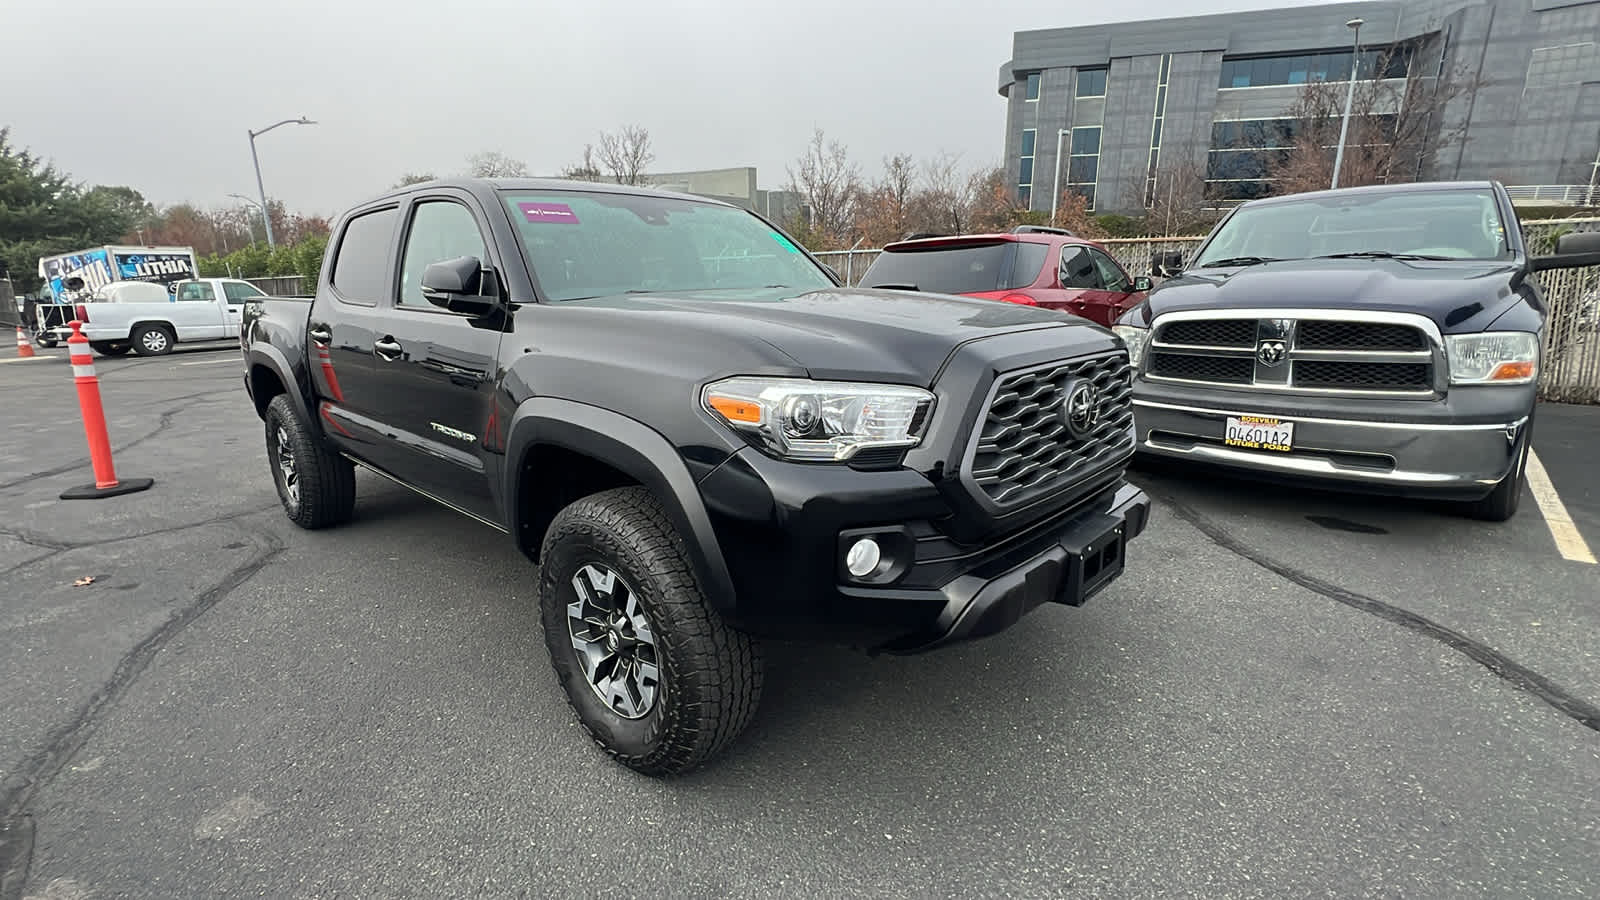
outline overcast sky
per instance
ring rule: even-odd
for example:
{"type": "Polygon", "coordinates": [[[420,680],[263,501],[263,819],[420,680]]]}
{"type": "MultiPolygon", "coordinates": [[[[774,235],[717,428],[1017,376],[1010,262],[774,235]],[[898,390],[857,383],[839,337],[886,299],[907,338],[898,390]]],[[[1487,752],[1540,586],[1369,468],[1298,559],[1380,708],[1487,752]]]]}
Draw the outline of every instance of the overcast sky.
{"type": "Polygon", "coordinates": [[[257,139],[267,191],[297,211],[330,214],[388,187],[405,172],[459,173],[470,153],[492,148],[524,161],[536,175],[557,172],[603,129],[636,122],[652,135],[656,172],[754,164],[762,188],[781,187],[814,126],[843,141],[870,176],[885,154],[957,152],[968,166],[1000,162],[1005,105],[996,92],[997,67],[1010,57],[1013,31],[1311,3],[1303,0],[1121,0],[1115,3],[957,0],[695,0],[500,0],[214,0],[186,3],[157,0],[0,0],[7,39],[0,57],[0,125],[11,125],[13,141],[51,159],[83,182],[132,185],[157,204],[229,205],[228,193],[255,194],[246,130],[304,114],[319,125],[286,126],[257,139]]]}

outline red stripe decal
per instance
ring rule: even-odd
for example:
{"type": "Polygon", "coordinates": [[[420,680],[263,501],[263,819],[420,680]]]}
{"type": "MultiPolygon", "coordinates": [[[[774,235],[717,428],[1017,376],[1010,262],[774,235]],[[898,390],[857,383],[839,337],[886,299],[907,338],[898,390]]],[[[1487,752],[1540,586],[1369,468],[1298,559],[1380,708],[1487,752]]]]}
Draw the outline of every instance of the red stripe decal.
{"type": "Polygon", "coordinates": [[[321,407],[321,411],[323,419],[346,437],[353,437],[350,432],[343,427],[332,415],[331,407],[328,403],[324,402],[321,407]]]}

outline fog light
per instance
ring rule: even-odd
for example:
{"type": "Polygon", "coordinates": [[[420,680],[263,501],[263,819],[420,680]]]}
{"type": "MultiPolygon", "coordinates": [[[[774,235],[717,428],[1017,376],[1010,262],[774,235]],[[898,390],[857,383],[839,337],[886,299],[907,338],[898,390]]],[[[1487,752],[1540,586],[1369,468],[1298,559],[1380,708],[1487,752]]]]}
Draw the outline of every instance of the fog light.
{"type": "Polygon", "coordinates": [[[871,538],[864,538],[855,542],[847,552],[846,561],[846,568],[850,575],[859,578],[866,577],[876,570],[881,560],[881,550],[876,541],[871,538]]]}

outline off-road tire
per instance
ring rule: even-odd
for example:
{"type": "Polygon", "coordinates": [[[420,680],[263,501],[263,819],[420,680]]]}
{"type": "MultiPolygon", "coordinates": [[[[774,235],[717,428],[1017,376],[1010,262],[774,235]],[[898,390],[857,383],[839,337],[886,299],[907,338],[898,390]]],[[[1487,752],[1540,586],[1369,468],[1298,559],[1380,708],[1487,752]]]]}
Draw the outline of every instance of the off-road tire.
{"type": "Polygon", "coordinates": [[[96,341],[91,343],[91,348],[94,352],[107,357],[116,357],[124,355],[132,349],[132,345],[114,342],[96,341]]]}
{"type": "Polygon", "coordinates": [[[301,419],[288,395],[279,393],[268,405],[265,417],[265,433],[269,466],[279,498],[289,519],[304,529],[318,529],[344,523],[352,517],[355,499],[355,476],[353,464],[330,449],[314,434],[301,419]],[[292,457],[293,485],[284,466],[280,446],[287,446],[292,457]]]}
{"type": "Polygon", "coordinates": [[[141,356],[154,356],[170,354],[175,341],[172,331],[164,325],[147,325],[138,326],[132,336],[132,342],[135,353],[141,356]]]}
{"type": "Polygon", "coordinates": [[[621,488],[583,497],[560,512],[548,529],[542,547],[539,592],[543,630],[553,668],[580,723],[601,749],[623,765],[650,776],[672,776],[690,771],[723,750],[742,732],[754,715],[762,688],[763,668],[758,646],[750,637],[726,625],[709,604],[689,562],[685,545],[659,501],[643,488],[621,488]],[[589,564],[599,564],[618,575],[637,598],[651,627],[660,679],[653,705],[639,718],[628,718],[609,707],[590,686],[574,649],[567,604],[578,597],[572,581],[589,564]]]}

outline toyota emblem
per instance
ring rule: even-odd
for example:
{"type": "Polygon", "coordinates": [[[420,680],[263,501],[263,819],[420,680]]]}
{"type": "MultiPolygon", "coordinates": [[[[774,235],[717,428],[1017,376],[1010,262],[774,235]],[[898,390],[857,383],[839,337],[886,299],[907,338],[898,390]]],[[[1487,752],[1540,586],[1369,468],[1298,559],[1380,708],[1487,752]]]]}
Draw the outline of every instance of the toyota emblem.
{"type": "Polygon", "coordinates": [[[1256,354],[1257,362],[1266,367],[1274,367],[1283,362],[1287,354],[1287,343],[1282,340],[1264,340],[1259,342],[1256,354]]]}
{"type": "Polygon", "coordinates": [[[1100,414],[1098,392],[1092,383],[1085,381],[1079,381],[1068,385],[1066,400],[1062,408],[1062,416],[1067,429],[1074,437],[1081,440],[1090,437],[1097,426],[1100,414]]]}

